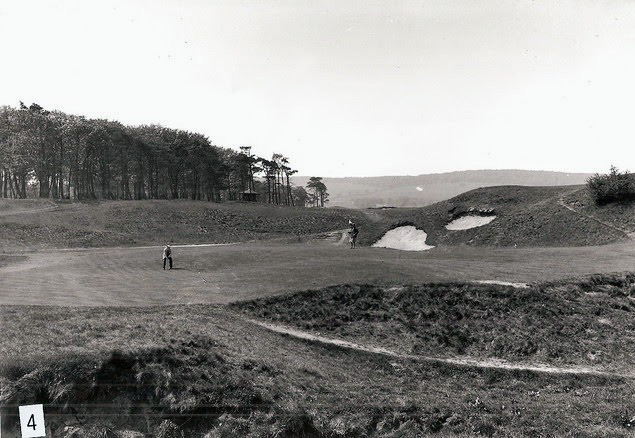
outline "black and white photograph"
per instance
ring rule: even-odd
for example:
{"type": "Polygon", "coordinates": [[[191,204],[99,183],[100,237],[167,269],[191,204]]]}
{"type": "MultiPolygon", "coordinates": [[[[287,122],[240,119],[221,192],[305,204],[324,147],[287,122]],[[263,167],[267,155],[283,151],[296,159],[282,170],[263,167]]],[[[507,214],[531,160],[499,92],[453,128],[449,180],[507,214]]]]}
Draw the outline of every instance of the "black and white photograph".
{"type": "Polygon", "coordinates": [[[0,0],[0,438],[101,438],[627,438],[635,435],[635,1],[625,0],[0,0]]]}

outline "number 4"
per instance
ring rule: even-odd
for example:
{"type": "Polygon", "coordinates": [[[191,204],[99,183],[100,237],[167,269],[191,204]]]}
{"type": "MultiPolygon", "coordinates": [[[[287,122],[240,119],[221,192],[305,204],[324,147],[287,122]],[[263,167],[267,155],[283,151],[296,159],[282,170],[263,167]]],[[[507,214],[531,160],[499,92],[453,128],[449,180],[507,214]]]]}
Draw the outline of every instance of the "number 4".
{"type": "Polygon", "coordinates": [[[27,424],[27,427],[32,427],[34,431],[35,429],[36,431],[36,427],[34,414],[31,414],[31,415],[27,424]]]}
{"type": "Polygon", "coordinates": [[[35,405],[19,406],[21,437],[23,438],[46,437],[45,421],[43,409],[43,405],[41,404],[35,405]]]}

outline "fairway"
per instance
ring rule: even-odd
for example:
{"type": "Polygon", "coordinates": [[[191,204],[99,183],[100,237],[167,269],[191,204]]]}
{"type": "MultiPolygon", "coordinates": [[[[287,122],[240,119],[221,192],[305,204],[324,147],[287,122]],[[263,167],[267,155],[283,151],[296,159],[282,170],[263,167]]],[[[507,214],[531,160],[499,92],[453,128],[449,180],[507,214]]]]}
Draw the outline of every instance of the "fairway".
{"type": "Polygon", "coordinates": [[[424,253],[367,247],[351,250],[325,242],[311,243],[286,243],[278,241],[265,241],[231,245],[174,247],[174,270],[164,271],[161,267],[161,247],[110,248],[44,251],[21,253],[19,257],[0,258],[0,304],[24,305],[97,306],[134,306],[201,303],[222,304],[292,291],[311,289],[343,283],[408,284],[428,282],[497,280],[512,282],[533,282],[558,279],[584,274],[625,271],[635,266],[635,244],[630,241],[612,245],[557,248],[504,248],[460,246],[435,248],[424,253]]]}

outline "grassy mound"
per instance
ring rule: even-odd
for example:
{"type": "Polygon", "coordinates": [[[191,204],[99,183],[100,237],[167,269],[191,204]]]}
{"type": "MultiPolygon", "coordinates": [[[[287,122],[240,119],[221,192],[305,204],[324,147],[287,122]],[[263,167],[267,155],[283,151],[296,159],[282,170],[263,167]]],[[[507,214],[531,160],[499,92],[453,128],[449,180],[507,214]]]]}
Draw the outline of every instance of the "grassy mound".
{"type": "Polygon", "coordinates": [[[109,201],[89,203],[60,203],[57,209],[40,211],[36,214],[14,214],[0,217],[0,246],[7,247],[89,247],[147,244],[161,245],[165,242],[186,243],[224,243],[294,235],[304,235],[346,228],[349,218],[363,223],[365,219],[361,213],[349,210],[296,208],[259,204],[216,204],[186,200],[174,201],[109,201]]]}
{"type": "Polygon", "coordinates": [[[463,355],[566,364],[630,366],[635,363],[635,356],[630,347],[635,341],[635,326],[632,319],[635,314],[635,273],[595,276],[578,280],[537,285],[528,289],[517,289],[507,286],[471,284],[430,284],[389,288],[367,285],[347,285],[233,304],[235,308],[258,317],[315,331],[325,331],[334,335],[368,344],[389,347],[405,352],[426,355],[463,355]]]}
{"type": "Polygon", "coordinates": [[[207,338],[196,336],[187,341],[174,341],[168,346],[132,352],[115,351],[105,358],[92,355],[68,357],[52,357],[16,363],[3,363],[0,372],[4,381],[1,397],[3,428],[6,432],[19,429],[15,406],[42,402],[47,408],[48,424],[54,436],[119,436],[122,431],[131,429],[155,436],[179,436],[186,429],[189,436],[202,436],[215,423],[220,429],[233,430],[241,423],[229,428],[222,423],[241,418],[250,418],[243,431],[256,427],[262,432],[290,436],[303,427],[286,420],[282,407],[276,405],[284,389],[280,382],[273,379],[281,372],[260,361],[250,360],[231,360],[225,347],[207,338]],[[100,417],[100,422],[90,421],[100,417]]]}
{"type": "MultiPolygon", "coordinates": [[[[476,189],[433,205],[421,208],[384,210],[380,212],[384,226],[377,234],[369,233],[362,235],[363,243],[371,243],[379,239],[384,232],[399,225],[410,224],[424,230],[428,235],[427,243],[434,246],[467,244],[472,245],[512,246],[576,246],[606,244],[624,239],[624,234],[603,225],[591,219],[572,212],[560,204],[561,197],[574,196],[586,190],[581,187],[542,187],[500,186],[476,189]],[[497,216],[495,220],[484,226],[463,230],[450,231],[445,228],[447,224],[471,211],[485,211],[497,216]]],[[[606,209],[608,217],[614,212],[606,209]]]]}

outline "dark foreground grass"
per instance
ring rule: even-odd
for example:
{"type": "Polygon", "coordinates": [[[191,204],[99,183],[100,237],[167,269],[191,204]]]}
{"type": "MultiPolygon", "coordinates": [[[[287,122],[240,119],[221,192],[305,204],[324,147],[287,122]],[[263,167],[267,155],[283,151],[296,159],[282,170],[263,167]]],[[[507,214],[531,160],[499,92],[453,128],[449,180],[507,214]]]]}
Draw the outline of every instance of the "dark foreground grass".
{"type": "MultiPolygon", "coordinates": [[[[3,364],[2,375],[8,380],[2,394],[3,418],[9,428],[17,422],[17,405],[40,403],[46,404],[49,424],[55,435],[70,431],[66,426],[100,426],[104,429],[116,430],[130,428],[150,432],[158,430],[164,420],[177,424],[187,423],[188,433],[197,432],[201,434],[209,427],[206,420],[230,413],[238,418],[252,414],[256,417],[276,411],[275,400],[280,400],[283,387],[275,385],[273,379],[279,371],[260,361],[248,360],[232,360],[221,345],[207,337],[193,336],[189,341],[175,341],[163,346],[133,352],[116,350],[105,356],[88,355],[62,356],[38,360],[3,364]]],[[[275,426],[282,430],[287,427],[283,422],[275,426]]]]}
{"type": "Polygon", "coordinates": [[[414,285],[390,288],[372,285],[346,285],[231,304],[235,308],[254,316],[314,331],[324,331],[346,339],[368,344],[393,348],[403,352],[426,355],[467,355],[473,357],[493,357],[519,361],[590,365],[630,370],[635,361],[635,273],[598,275],[577,279],[535,285],[527,289],[519,289],[508,286],[450,283],[414,285]]]}
{"type": "Polygon", "coordinates": [[[398,359],[313,344],[270,333],[221,308],[201,305],[154,308],[109,308],[1,307],[3,336],[0,340],[0,399],[5,437],[15,436],[16,404],[43,403],[52,436],[71,436],[302,437],[457,437],[480,436],[517,437],[625,437],[631,435],[633,381],[623,379],[490,370],[398,359]]]}

